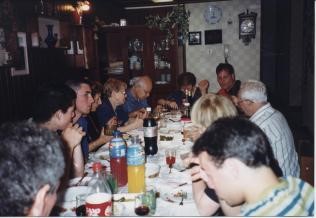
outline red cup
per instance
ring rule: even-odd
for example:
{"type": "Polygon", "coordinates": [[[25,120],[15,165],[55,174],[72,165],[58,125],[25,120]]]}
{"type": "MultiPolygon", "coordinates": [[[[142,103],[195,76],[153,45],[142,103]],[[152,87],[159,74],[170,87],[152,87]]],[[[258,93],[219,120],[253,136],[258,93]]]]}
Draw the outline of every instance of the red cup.
{"type": "Polygon", "coordinates": [[[111,195],[107,193],[94,193],[96,194],[89,195],[86,199],[86,215],[89,216],[111,216],[112,214],[112,206],[111,195]]]}

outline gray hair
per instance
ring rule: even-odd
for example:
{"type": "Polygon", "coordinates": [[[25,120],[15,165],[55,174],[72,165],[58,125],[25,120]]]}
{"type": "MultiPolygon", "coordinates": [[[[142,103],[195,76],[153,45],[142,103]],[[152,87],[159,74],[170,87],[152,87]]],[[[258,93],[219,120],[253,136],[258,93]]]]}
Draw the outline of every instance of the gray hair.
{"type": "Polygon", "coordinates": [[[267,102],[267,92],[265,84],[260,81],[254,80],[247,80],[247,81],[242,83],[239,92],[239,98],[247,100],[250,100],[254,102],[264,103],[267,102]]]}
{"type": "Polygon", "coordinates": [[[60,138],[57,134],[46,129],[41,128],[36,124],[30,120],[16,123],[6,123],[0,126],[0,186],[1,190],[0,201],[0,216],[22,216],[27,215],[34,202],[36,195],[41,188],[47,184],[50,185],[50,192],[55,192],[58,187],[60,178],[64,175],[65,161],[60,138]]]}
{"type": "Polygon", "coordinates": [[[138,77],[133,77],[130,81],[130,85],[132,86],[136,86],[140,84],[142,78],[140,77],[142,76],[136,76],[138,77]]]}

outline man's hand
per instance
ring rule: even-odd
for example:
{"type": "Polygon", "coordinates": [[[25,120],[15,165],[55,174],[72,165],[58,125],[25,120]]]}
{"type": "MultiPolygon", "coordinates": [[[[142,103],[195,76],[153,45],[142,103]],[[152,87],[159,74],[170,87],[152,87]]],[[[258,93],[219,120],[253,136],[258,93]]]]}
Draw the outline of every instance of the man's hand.
{"type": "Polygon", "coordinates": [[[85,136],[86,133],[82,130],[82,127],[81,127],[77,124],[74,125],[70,123],[66,128],[66,129],[62,131],[62,139],[66,142],[70,149],[71,151],[76,145],[80,144],[81,141],[83,136],[85,136]]]}
{"type": "Polygon", "coordinates": [[[209,84],[208,80],[201,80],[198,84],[198,86],[202,94],[202,95],[208,93],[209,84]]]}

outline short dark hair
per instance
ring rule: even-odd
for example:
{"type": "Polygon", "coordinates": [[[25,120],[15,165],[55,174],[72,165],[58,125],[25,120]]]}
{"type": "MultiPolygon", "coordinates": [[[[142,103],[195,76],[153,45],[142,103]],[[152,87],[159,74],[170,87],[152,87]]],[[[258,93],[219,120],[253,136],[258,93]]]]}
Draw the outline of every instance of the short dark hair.
{"type": "Polygon", "coordinates": [[[177,80],[179,87],[182,87],[184,85],[190,85],[195,86],[196,84],[196,78],[194,74],[190,72],[185,72],[183,73],[178,76],[178,80],[177,80]]]}
{"type": "Polygon", "coordinates": [[[38,123],[43,123],[49,121],[53,115],[56,111],[61,110],[65,113],[69,107],[75,104],[76,94],[71,88],[63,84],[46,84],[39,88],[35,97],[33,105],[32,114],[34,121],[38,123]]]}
{"type": "Polygon", "coordinates": [[[90,86],[91,86],[91,82],[87,79],[83,78],[78,78],[80,79],[74,79],[66,81],[66,83],[65,84],[71,88],[76,92],[81,88],[79,87],[83,84],[86,84],[90,86]]]}
{"type": "Polygon", "coordinates": [[[34,202],[35,197],[39,190],[46,184],[50,184],[50,192],[54,192],[58,187],[59,181],[64,173],[65,165],[65,161],[62,149],[62,143],[59,136],[53,132],[43,128],[31,121],[22,121],[15,123],[5,123],[0,126],[0,187],[1,191],[0,200],[0,216],[26,216],[34,202]]]}
{"type": "Polygon", "coordinates": [[[206,151],[210,155],[217,166],[220,167],[227,158],[236,158],[249,167],[254,168],[262,166],[269,166],[279,177],[282,172],[273,154],[273,151],[266,135],[256,124],[244,118],[236,117],[221,118],[216,121],[209,127],[207,129],[195,143],[192,149],[193,153],[197,155],[203,151],[206,151]]]}
{"type": "Polygon", "coordinates": [[[103,90],[103,86],[100,82],[96,81],[92,81],[90,82],[91,86],[91,91],[92,97],[95,97],[96,94],[102,94],[103,90]]]}
{"type": "Polygon", "coordinates": [[[235,73],[234,69],[232,65],[228,63],[220,63],[216,68],[216,73],[217,75],[220,71],[224,70],[228,72],[228,73],[232,75],[232,74],[236,74],[235,73]]]}

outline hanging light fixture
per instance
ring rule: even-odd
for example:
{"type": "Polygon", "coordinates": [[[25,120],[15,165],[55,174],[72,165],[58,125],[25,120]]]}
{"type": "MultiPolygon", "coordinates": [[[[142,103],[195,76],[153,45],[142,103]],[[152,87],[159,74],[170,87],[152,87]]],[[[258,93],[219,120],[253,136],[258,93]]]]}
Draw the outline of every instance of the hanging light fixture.
{"type": "Polygon", "coordinates": [[[90,10],[90,2],[86,0],[87,1],[77,1],[76,10],[79,16],[79,24],[82,24],[82,15],[85,11],[86,12],[90,10]]]}
{"type": "Polygon", "coordinates": [[[173,0],[152,0],[152,2],[157,3],[162,3],[169,2],[173,2],[173,0]]]}

